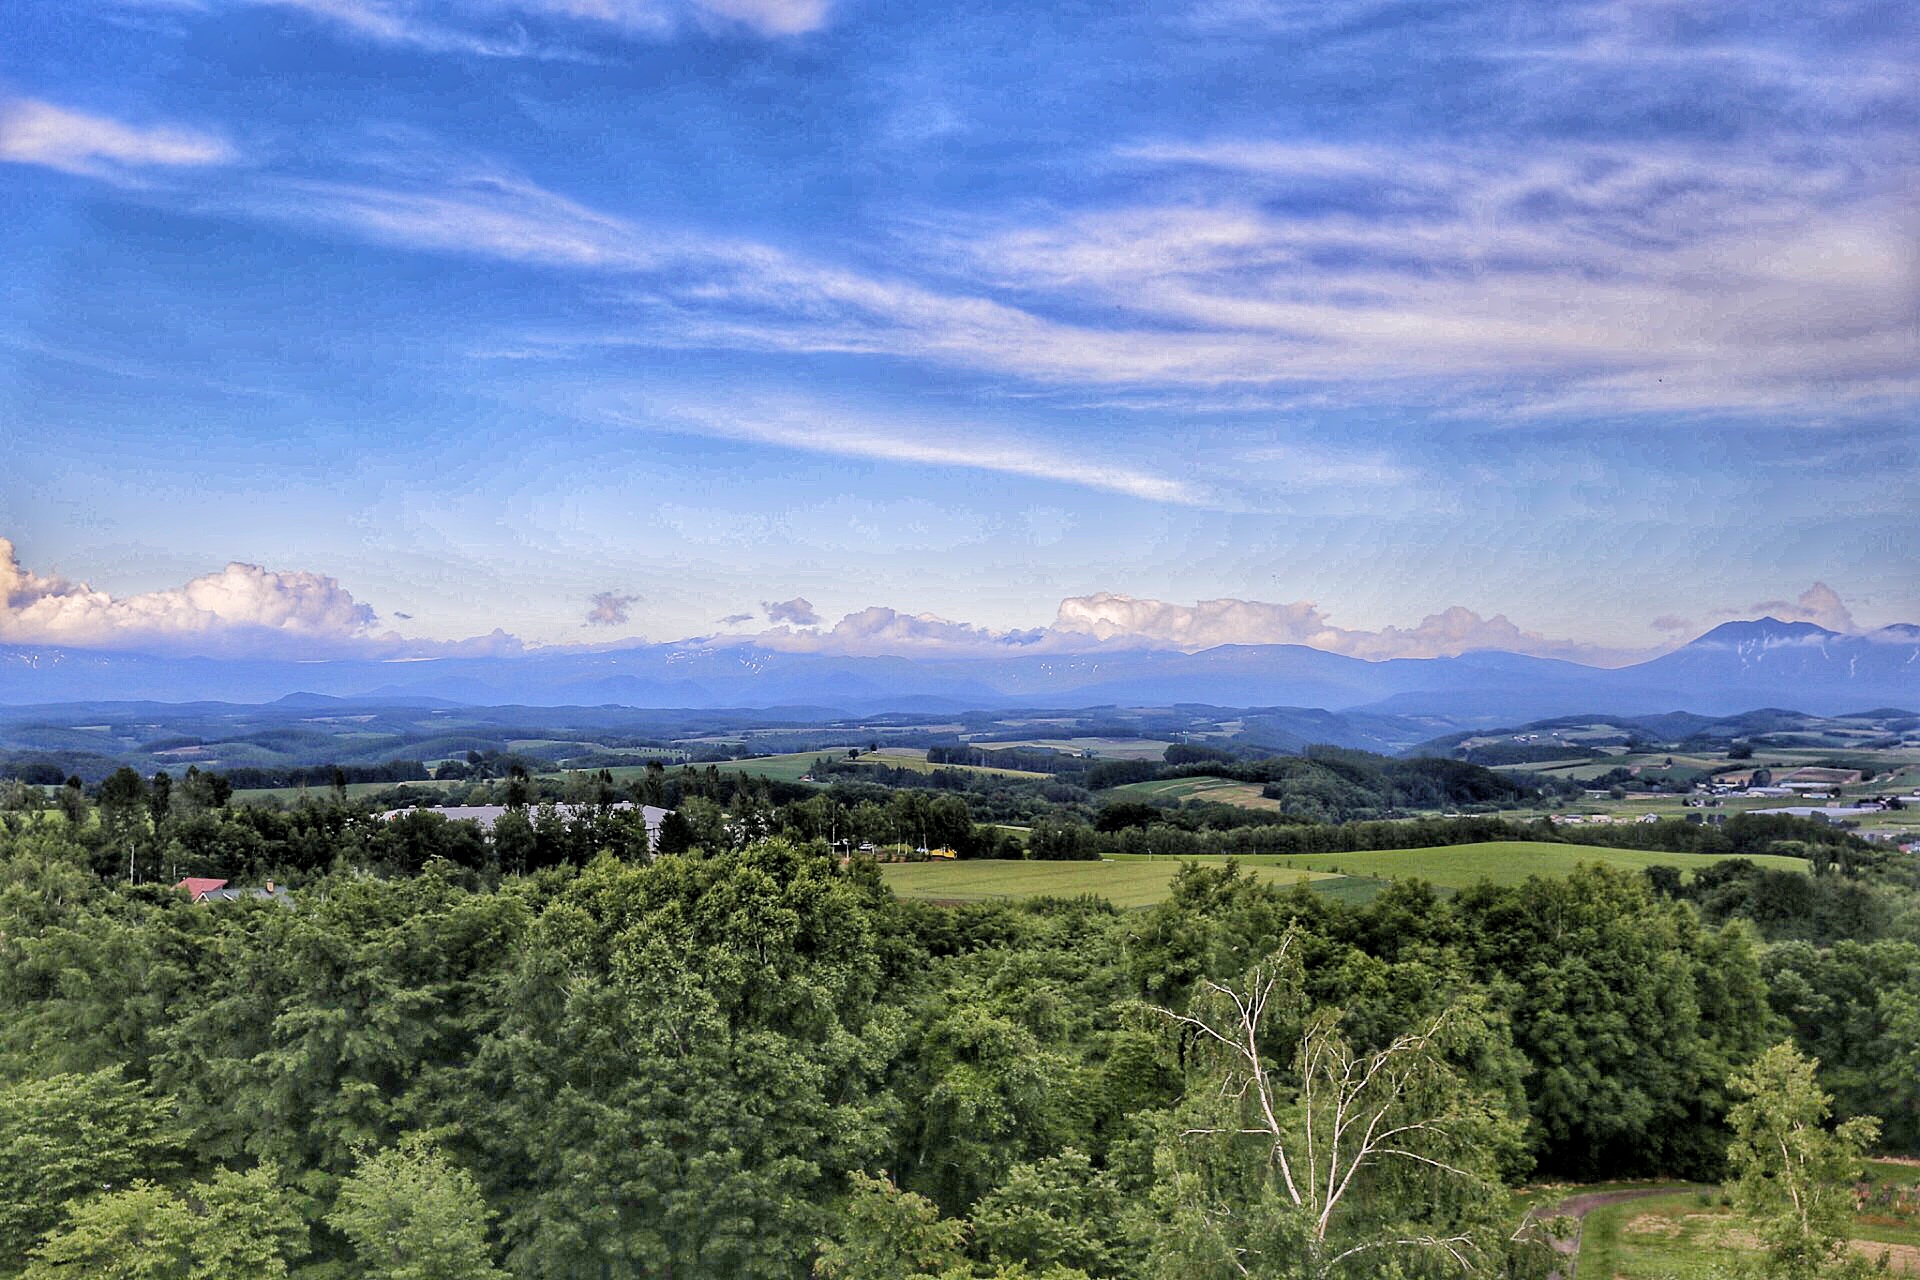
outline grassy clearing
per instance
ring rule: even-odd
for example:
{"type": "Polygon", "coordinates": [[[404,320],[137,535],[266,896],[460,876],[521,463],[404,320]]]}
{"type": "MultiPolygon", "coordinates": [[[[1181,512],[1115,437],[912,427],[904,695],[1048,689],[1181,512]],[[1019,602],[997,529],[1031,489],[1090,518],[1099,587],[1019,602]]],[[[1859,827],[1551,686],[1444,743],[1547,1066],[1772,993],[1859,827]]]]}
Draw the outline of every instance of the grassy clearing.
{"type": "Polygon", "coordinates": [[[1573,1196],[1628,1191],[1634,1192],[1671,1186],[1674,1184],[1641,1180],[1615,1180],[1595,1183],[1565,1183],[1551,1182],[1531,1184],[1509,1190],[1509,1201],[1516,1223],[1521,1215],[1530,1210],[1537,1211],[1544,1217],[1551,1217],[1555,1208],[1573,1196]]]}
{"type": "MultiPolygon", "coordinates": [[[[1728,1273],[1737,1262],[1752,1257],[1754,1242],[1750,1229],[1731,1212],[1717,1188],[1702,1188],[1595,1208],[1585,1219],[1575,1274],[1612,1280],[1705,1280],[1728,1273]]],[[[1871,1260],[1887,1254],[1890,1274],[1920,1275],[1920,1221],[1863,1215],[1855,1219],[1854,1247],[1871,1260]]],[[[1870,1173],[1878,1181],[1891,1171],[1913,1172],[1876,1161],[1870,1173]]]]}
{"type": "MultiPolygon", "coordinates": [[[[1674,865],[1686,870],[1713,860],[1686,854],[1535,842],[1509,841],[1409,849],[1320,854],[1268,855],[1241,858],[1241,863],[1249,868],[1275,866],[1331,872],[1372,879],[1424,879],[1438,888],[1459,889],[1486,880],[1498,884],[1518,884],[1530,876],[1563,877],[1582,864],[1602,864],[1634,872],[1655,865],[1674,865]]],[[[1752,859],[1761,866],[1782,870],[1805,871],[1808,864],[1796,859],[1764,855],[1752,859]]]]}
{"type": "MultiPolygon", "coordinates": [[[[1142,860],[1127,862],[1044,862],[979,860],[948,863],[883,864],[880,869],[884,880],[900,897],[959,902],[1020,899],[1028,897],[1097,895],[1123,908],[1145,907],[1165,900],[1180,863],[1172,859],[1142,860]]],[[[1256,873],[1264,880],[1281,885],[1337,879],[1327,873],[1267,866],[1256,873]]]]}
{"type": "Polygon", "coordinates": [[[1628,1201],[1595,1209],[1584,1218],[1575,1275],[1604,1277],[1670,1277],[1675,1280],[1708,1280],[1741,1256],[1738,1250],[1726,1248],[1720,1239],[1721,1228],[1733,1225],[1723,1214],[1700,1206],[1701,1193],[1683,1192],[1671,1195],[1628,1201]]]}

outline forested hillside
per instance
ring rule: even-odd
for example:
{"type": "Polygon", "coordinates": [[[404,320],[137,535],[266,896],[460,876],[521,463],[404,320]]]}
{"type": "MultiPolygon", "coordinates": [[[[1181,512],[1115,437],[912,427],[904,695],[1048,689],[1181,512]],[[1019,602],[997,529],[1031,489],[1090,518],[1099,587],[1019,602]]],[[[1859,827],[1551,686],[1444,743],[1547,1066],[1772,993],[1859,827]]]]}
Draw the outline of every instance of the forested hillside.
{"type": "Polygon", "coordinates": [[[894,900],[869,860],[836,858],[803,824],[826,797],[763,811],[761,833],[724,820],[664,856],[586,823],[546,866],[515,873],[493,840],[427,815],[375,830],[341,804],[245,815],[207,798],[187,818],[128,810],[70,824],[55,813],[12,815],[0,840],[0,1273],[51,1276],[573,1277],[1194,1276],[1544,1274],[1550,1257],[1535,1234],[1516,1231],[1507,1187],[1527,1178],[1716,1177],[1724,1171],[1731,1079],[1782,1039],[1818,1056],[1841,1115],[1879,1114],[1888,1151],[1920,1151],[1919,917],[1907,871],[1841,836],[1818,875],[1727,870],[1641,877],[1599,870],[1450,895],[1396,883],[1362,906],[1266,887],[1230,868],[1188,868],[1165,905],[1128,914],[1087,899],[949,908],[894,900]],[[125,885],[122,844],[174,840],[187,821],[236,845],[236,877],[282,875],[287,897],[196,903],[163,883],[125,885]],[[1836,903],[1853,905],[1837,943],[1836,903]]]}

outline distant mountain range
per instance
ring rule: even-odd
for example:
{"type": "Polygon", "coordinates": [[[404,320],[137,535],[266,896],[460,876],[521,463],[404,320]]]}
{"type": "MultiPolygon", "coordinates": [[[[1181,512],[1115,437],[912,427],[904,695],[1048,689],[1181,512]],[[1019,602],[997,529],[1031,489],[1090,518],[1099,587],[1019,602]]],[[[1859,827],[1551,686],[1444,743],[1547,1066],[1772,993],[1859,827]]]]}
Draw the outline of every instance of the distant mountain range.
{"type": "Polygon", "coordinates": [[[1443,716],[1455,724],[1500,724],[1601,710],[1627,716],[1682,711],[1713,717],[1770,705],[1826,716],[1881,707],[1920,707],[1920,627],[1900,625],[1865,634],[1841,634],[1806,623],[1764,619],[1723,624],[1672,653],[1616,670],[1491,650],[1448,658],[1366,661],[1297,645],[1223,646],[1194,653],[1109,646],[1091,651],[919,657],[794,653],[750,645],[643,645],[623,649],[534,651],[512,656],[301,661],[178,657],[95,650],[0,645],[0,705],[117,700],[267,702],[297,693],[386,700],[432,698],[468,705],[621,706],[685,709],[802,706],[860,713],[1026,707],[1150,706],[1183,703],[1311,708],[1399,717],[1443,716]]]}

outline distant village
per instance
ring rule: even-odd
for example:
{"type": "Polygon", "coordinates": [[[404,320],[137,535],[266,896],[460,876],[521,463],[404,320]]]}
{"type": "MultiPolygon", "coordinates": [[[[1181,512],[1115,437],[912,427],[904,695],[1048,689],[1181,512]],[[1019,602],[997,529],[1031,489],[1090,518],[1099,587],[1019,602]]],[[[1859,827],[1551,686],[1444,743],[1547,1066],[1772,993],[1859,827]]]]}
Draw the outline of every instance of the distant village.
{"type": "MultiPolygon", "coordinates": [[[[1697,783],[1682,802],[1689,811],[1687,821],[1717,826],[1725,821],[1728,800],[1779,799],[1807,802],[1774,806],[1740,805],[1738,812],[1799,817],[1854,825],[1861,838],[1897,845],[1903,852],[1920,852],[1920,835],[1913,828],[1875,827],[1870,825],[1878,816],[1920,806],[1920,788],[1906,794],[1859,795],[1842,798],[1842,789],[1863,784],[1866,776],[1859,770],[1814,766],[1777,770],[1763,766],[1716,774],[1697,783]]],[[[1556,825],[1600,825],[1657,822],[1660,814],[1588,814],[1551,814],[1556,825]]],[[[1614,798],[1609,790],[1588,791],[1590,798],[1614,798]]]]}

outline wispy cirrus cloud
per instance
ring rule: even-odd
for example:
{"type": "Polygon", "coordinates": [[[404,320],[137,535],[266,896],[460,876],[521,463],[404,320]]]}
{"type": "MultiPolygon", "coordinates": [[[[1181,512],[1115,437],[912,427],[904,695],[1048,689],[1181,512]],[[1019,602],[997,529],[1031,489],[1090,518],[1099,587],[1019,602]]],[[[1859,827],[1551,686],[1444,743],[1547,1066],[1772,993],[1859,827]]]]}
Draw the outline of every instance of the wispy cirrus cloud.
{"type": "Polygon", "coordinates": [[[1773,125],[1784,117],[1869,118],[1889,107],[1912,109],[1912,56],[1920,27],[1910,7],[1876,2],[1804,5],[1788,0],[1567,0],[1519,13],[1467,0],[1361,0],[1334,6],[1303,0],[1202,0],[1183,12],[1188,25],[1207,32],[1284,38],[1297,49],[1327,48],[1348,59],[1394,55],[1441,62],[1457,77],[1498,84],[1497,123],[1506,127],[1545,117],[1663,114],[1669,102],[1683,102],[1695,109],[1690,120],[1714,133],[1731,117],[1751,127],[1773,125]],[[1737,118],[1717,114],[1728,101],[1738,105],[1737,118]]]}
{"type": "Polygon", "coordinates": [[[693,30],[721,34],[744,33],[769,38],[800,36],[825,26],[833,10],[831,0],[414,0],[228,0],[224,7],[272,7],[302,12],[351,37],[436,52],[495,57],[582,57],[574,37],[602,36],[662,40],[693,30]]]}
{"type": "Polygon", "coordinates": [[[543,266],[595,279],[600,325],[590,333],[533,335],[499,349],[525,355],[624,345],[891,357],[1022,379],[1041,389],[1108,386],[1114,405],[1193,406],[1258,392],[1325,406],[1459,401],[1506,416],[1728,411],[1785,413],[1815,402],[1842,410],[1896,404],[1920,392],[1910,350],[1920,279],[1915,222],[1898,193],[1920,168],[1920,148],[1899,144],[1857,156],[1730,155],[1684,146],[1563,145],[1544,158],[1486,149],[1227,141],[1130,143],[1115,154],[1160,196],[1010,224],[958,220],[895,261],[932,263],[935,273],[881,275],[740,238],[662,227],[593,208],[506,173],[480,170],[407,182],[288,182],[242,197],[253,213],[413,249],[543,266]]]}
{"type": "MultiPolygon", "coordinates": [[[[497,167],[396,164],[363,179],[262,177],[233,196],[232,207],[277,221],[415,250],[551,268],[574,275],[583,302],[579,333],[504,335],[494,354],[621,346],[887,358],[1019,383],[1022,393],[1157,413],[1307,412],[1393,405],[1510,421],[1614,415],[1867,415],[1911,405],[1920,395],[1911,335],[1920,309],[1920,228],[1910,196],[1920,178],[1911,85],[1920,65],[1912,16],[1802,10],[1783,4],[1570,2],[1517,21],[1469,3],[1336,5],[1227,0],[1183,10],[1179,22],[1297,40],[1367,66],[1389,56],[1513,106],[1436,138],[1397,118],[1301,133],[1207,131],[1194,119],[1091,144],[1073,159],[1100,180],[967,205],[883,209],[866,245],[781,231],[717,233],[570,196],[497,167]],[[1662,85],[1729,118],[1697,127],[1648,118],[1662,85]]],[[[486,39],[510,53],[555,31],[666,35],[700,26],[778,36],[817,28],[833,16],[827,0],[246,0],[296,7],[373,40],[486,39]]]]}
{"type": "Polygon", "coordinates": [[[586,411],[611,420],[717,438],[765,444],[845,457],[995,472],[1107,491],[1154,502],[1201,506],[1215,502],[1213,495],[1188,480],[1099,456],[1091,457],[1024,441],[974,422],[910,413],[895,416],[839,407],[799,398],[762,397],[723,402],[586,406],[586,411]]]}
{"type": "Polygon", "coordinates": [[[834,7],[833,0],[695,0],[693,10],[709,19],[737,23],[764,36],[789,36],[803,34],[818,29],[826,24],[834,7]]]}
{"type": "Polygon", "coordinates": [[[112,181],[127,181],[144,170],[206,167],[234,162],[238,155],[230,143],[215,133],[171,124],[137,125],[31,98],[0,101],[0,161],[36,165],[69,173],[112,181]]]}
{"type": "Polygon", "coordinates": [[[956,237],[951,248],[1004,288],[1069,292],[1122,305],[1139,321],[1208,332],[1264,355],[1267,378],[1338,387],[1351,400],[1376,398],[1394,384],[1434,384],[1454,390],[1499,384],[1516,407],[1541,412],[1783,408],[1816,400],[1892,400],[1915,392],[1910,332],[1915,313],[1915,226],[1897,194],[1917,171],[1915,148],[1889,141],[1883,153],[1846,156],[1744,154],[1680,145],[1566,144],[1544,159],[1476,148],[1302,145],[1241,140],[1127,145],[1117,157],[1164,176],[1173,197],[956,237]]]}
{"type": "Polygon", "coordinates": [[[235,209],[249,215],[325,229],[407,249],[583,271],[632,273],[656,268],[684,249],[621,218],[596,211],[504,171],[475,168],[449,174],[437,173],[406,184],[295,179],[263,184],[232,196],[235,209]]]}

